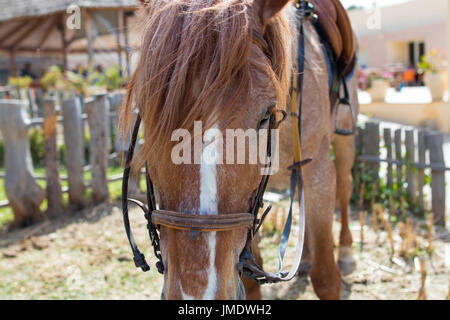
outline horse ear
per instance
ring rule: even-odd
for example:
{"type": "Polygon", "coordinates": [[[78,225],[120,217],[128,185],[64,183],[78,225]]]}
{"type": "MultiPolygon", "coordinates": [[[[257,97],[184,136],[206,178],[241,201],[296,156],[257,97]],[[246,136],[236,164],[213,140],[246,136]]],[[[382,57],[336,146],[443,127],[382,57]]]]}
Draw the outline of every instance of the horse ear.
{"type": "Polygon", "coordinates": [[[273,17],[282,10],[285,6],[291,0],[254,0],[255,4],[258,9],[260,18],[263,26],[266,26],[273,17]]]}

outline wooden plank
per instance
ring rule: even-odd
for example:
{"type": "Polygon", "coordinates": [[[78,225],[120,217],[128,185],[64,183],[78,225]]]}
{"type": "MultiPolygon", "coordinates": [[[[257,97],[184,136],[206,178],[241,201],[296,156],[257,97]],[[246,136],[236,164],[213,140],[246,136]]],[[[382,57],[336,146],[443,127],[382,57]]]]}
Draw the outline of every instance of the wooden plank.
{"type": "Polygon", "coordinates": [[[48,204],[47,212],[49,216],[57,216],[63,212],[62,199],[61,182],[59,174],[59,153],[57,147],[57,125],[56,100],[54,98],[45,100],[43,112],[44,112],[44,124],[45,154],[44,154],[46,174],[46,185],[48,204]]]}
{"type": "Polygon", "coordinates": [[[50,19],[52,19],[52,20],[49,26],[45,32],[44,32],[42,37],[37,47],[41,52],[42,50],[42,48],[45,43],[53,31],[56,27],[56,21],[57,17],[56,16],[50,19]]]}
{"type": "Polygon", "coordinates": [[[68,174],[69,196],[69,205],[78,209],[83,208],[85,204],[85,196],[84,173],[83,167],[84,165],[84,133],[82,130],[81,107],[78,99],[71,99],[67,100],[62,100],[61,107],[63,118],[65,148],[65,160],[68,174]]]}
{"type": "MultiPolygon", "coordinates": [[[[365,139],[364,143],[364,147],[365,153],[371,156],[375,156],[379,157],[380,150],[379,149],[380,136],[379,129],[379,123],[370,123],[369,121],[366,125],[364,140],[365,139]]],[[[378,186],[379,182],[379,167],[380,167],[379,163],[369,163],[367,168],[372,176],[372,179],[375,186],[378,186]]]]}
{"type": "MultiPolygon", "coordinates": [[[[445,172],[441,171],[432,170],[431,177],[432,199],[432,211],[434,215],[434,221],[436,225],[445,226],[445,172]]],[[[430,157],[430,161],[433,163],[441,163],[445,165],[443,150],[443,135],[440,133],[431,133],[426,136],[426,143],[429,151],[430,157]]]]}
{"type": "Polygon", "coordinates": [[[5,47],[3,44],[4,41],[18,33],[28,25],[30,25],[28,24],[34,20],[24,19],[23,23],[22,23],[18,26],[14,28],[14,32],[7,32],[1,37],[0,38],[0,46],[5,47]]]}
{"type": "MultiPolygon", "coordinates": [[[[392,138],[391,129],[389,128],[384,128],[383,135],[384,140],[387,152],[387,156],[388,160],[393,158],[392,143],[392,138]]],[[[387,172],[387,185],[389,190],[393,190],[393,168],[392,164],[388,163],[387,172]]]]}
{"type": "Polygon", "coordinates": [[[361,154],[362,152],[362,139],[364,131],[364,129],[359,127],[355,135],[355,149],[357,154],[361,154]]]}
{"type": "Polygon", "coordinates": [[[33,118],[38,115],[35,112],[34,108],[34,104],[32,94],[32,89],[30,88],[26,88],[25,90],[27,98],[29,111],[30,117],[33,118]]]}
{"type": "MultiPolygon", "coordinates": [[[[36,30],[39,25],[42,24],[42,19],[38,18],[37,19],[29,20],[26,24],[27,26],[25,30],[21,32],[20,36],[17,37],[12,44],[9,44],[10,48],[14,51],[20,44],[21,43],[30,37],[36,30]]],[[[16,34],[16,32],[13,33],[16,34]]]]}
{"type": "MultiPolygon", "coordinates": [[[[408,163],[404,160],[387,159],[383,159],[379,157],[366,155],[360,155],[357,160],[369,163],[380,163],[384,162],[389,164],[406,166],[407,164],[408,163]]],[[[443,166],[445,165],[441,163],[430,163],[426,164],[415,162],[416,163],[412,163],[412,166],[416,168],[425,169],[432,169],[438,171],[450,171],[450,167],[443,166]]]]}
{"type": "Polygon", "coordinates": [[[94,42],[93,33],[93,23],[92,14],[89,10],[85,9],[85,15],[84,13],[85,19],[85,31],[87,42],[88,65],[88,68],[93,67],[94,61],[93,40],[94,42]]]}
{"type": "Polygon", "coordinates": [[[30,152],[30,148],[28,136],[29,126],[29,119],[25,110],[26,108],[22,101],[4,100],[0,104],[0,130],[2,134],[5,151],[5,187],[6,195],[13,210],[14,214],[15,223],[20,226],[27,224],[40,217],[40,211],[39,207],[45,197],[45,191],[39,186],[34,178],[34,172],[30,152]]]}
{"type": "Polygon", "coordinates": [[[120,112],[121,107],[125,95],[122,92],[107,96],[110,104],[110,115],[115,112],[115,116],[110,116],[111,132],[115,132],[115,138],[112,142],[114,147],[115,152],[122,152],[123,142],[123,131],[119,128],[118,115],[120,112]]]}
{"type": "Polygon", "coordinates": [[[120,70],[123,70],[122,54],[121,33],[123,32],[124,28],[124,11],[122,10],[118,10],[116,14],[117,14],[117,18],[118,28],[115,33],[116,33],[117,45],[118,63],[120,67],[120,70]]]}
{"type": "MultiPolygon", "coordinates": [[[[399,161],[403,161],[402,150],[402,129],[396,129],[394,135],[394,143],[395,155],[395,159],[399,161]]],[[[399,198],[399,200],[402,196],[403,188],[403,183],[402,164],[397,163],[396,168],[396,181],[398,189],[397,190],[397,195],[399,198]]]]}
{"type": "Polygon", "coordinates": [[[94,96],[94,99],[85,105],[88,116],[88,121],[90,133],[90,161],[92,172],[92,193],[94,203],[101,203],[108,199],[109,195],[107,180],[108,157],[110,152],[110,125],[108,120],[109,106],[106,94],[103,94],[94,96]]]}
{"type": "Polygon", "coordinates": [[[9,52],[9,56],[10,72],[10,76],[16,76],[17,74],[17,70],[15,58],[15,52],[14,50],[10,50],[9,52]]]}
{"type": "Polygon", "coordinates": [[[412,168],[412,164],[416,161],[415,148],[414,130],[405,130],[405,145],[406,151],[405,160],[407,161],[406,176],[406,180],[408,184],[407,190],[410,200],[415,201],[417,200],[416,187],[417,183],[416,182],[416,174],[412,168]]]}
{"type": "MultiPolygon", "coordinates": [[[[418,200],[418,204],[422,214],[423,214],[425,210],[424,201],[424,194],[423,189],[425,182],[425,170],[419,167],[418,172],[417,182],[418,200]]],[[[425,159],[426,149],[425,138],[426,132],[423,130],[419,130],[418,135],[418,162],[421,163],[425,164],[426,158],[425,159]]]]}
{"type": "Polygon", "coordinates": [[[66,18],[64,14],[62,14],[59,19],[60,19],[60,23],[58,23],[58,30],[59,32],[61,37],[63,61],[63,69],[66,70],[68,66],[67,58],[68,52],[67,53],[68,47],[66,35],[66,18]]]}
{"type": "Polygon", "coordinates": [[[355,192],[359,197],[360,208],[361,207],[362,207],[363,200],[361,196],[362,189],[364,185],[362,181],[361,176],[364,172],[364,162],[360,163],[359,156],[363,154],[363,146],[364,128],[360,127],[359,127],[355,136],[355,140],[356,158],[355,165],[352,170],[353,170],[353,175],[356,182],[355,191],[355,192]]]}
{"type": "Polygon", "coordinates": [[[123,18],[124,24],[123,22],[124,30],[123,28],[124,36],[125,49],[126,59],[126,63],[127,77],[131,77],[131,67],[130,62],[129,43],[128,27],[128,23],[127,19],[128,15],[124,13],[123,18]]]}
{"type": "MultiPolygon", "coordinates": [[[[43,92],[41,88],[37,88],[36,91],[36,102],[37,112],[36,112],[38,117],[42,117],[44,113],[43,114],[44,102],[44,96],[43,92]]],[[[56,104],[56,101],[55,102],[56,104]]]]}

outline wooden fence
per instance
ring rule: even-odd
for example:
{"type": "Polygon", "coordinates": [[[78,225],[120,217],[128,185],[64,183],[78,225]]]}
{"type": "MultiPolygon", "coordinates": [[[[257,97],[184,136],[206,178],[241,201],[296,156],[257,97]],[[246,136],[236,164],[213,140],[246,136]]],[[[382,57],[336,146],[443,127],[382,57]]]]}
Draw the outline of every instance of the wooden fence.
{"type": "Polygon", "coordinates": [[[5,172],[0,177],[5,179],[5,189],[8,201],[0,203],[1,207],[10,206],[14,212],[15,221],[19,224],[36,217],[40,213],[39,208],[42,202],[46,198],[48,202],[47,216],[53,216],[63,211],[61,194],[68,191],[69,206],[78,209],[82,208],[86,205],[85,200],[86,188],[92,188],[92,199],[94,203],[100,203],[109,198],[108,187],[109,182],[121,180],[122,174],[107,180],[107,170],[109,162],[114,159],[121,158],[123,150],[123,145],[120,132],[116,132],[116,144],[112,147],[111,136],[111,130],[115,130],[117,123],[118,111],[122,103],[123,93],[114,94],[100,94],[84,99],[77,96],[67,99],[57,96],[42,98],[40,103],[30,100],[0,100],[0,129],[3,138],[5,151],[5,172]],[[28,132],[31,127],[41,127],[43,130],[45,149],[44,159],[46,176],[35,176],[30,153],[29,136],[28,132]],[[89,127],[90,138],[89,153],[89,164],[85,163],[85,125],[89,127]],[[58,139],[63,139],[65,146],[65,159],[59,159],[57,144],[58,139]],[[88,186],[84,180],[84,174],[87,170],[92,172],[92,180],[88,186]],[[67,170],[67,176],[60,176],[60,163],[64,163],[67,170]],[[42,189],[36,182],[40,179],[46,180],[46,190],[42,189]],[[68,182],[68,188],[61,188],[62,179],[68,182]],[[41,114],[43,116],[30,118],[29,113],[33,115],[41,114]],[[37,107],[30,109],[30,105],[37,107]]]}
{"type": "Polygon", "coordinates": [[[443,133],[421,129],[398,129],[394,131],[389,128],[384,128],[381,132],[379,123],[370,121],[360,128],[356,137],[357,161],[359,171],[354,168],[354,175],[357,180],[355,193],[359,195],[360,206],[364,201],[364,193],[367,187],[366,183],[371,183],[372,197],[376,198],[381,193],[381,184],[390,191],[388,200],[391,211],[395,211],[393,200],[399,201],[401,211],[405,210],[405,193],[410,204],[422,213],[429,209],[434,215],[434,220],[437,225],[445,226],[445,172],[450,169],[445,166],[443,147],[443,133]],[[424,187],[430,179],[431,195],[431,206],[427,204],[424,187]],[[387,167],[384,171],[380,171],[381,163],[385,163],[387,167]],[[361,179],[362,175],[368,175],[370,179],[361,179]]]}
{"type": "MultiPolygon", "coordinates": [[[[39,215],[39,207],[45,197],[48,202],[48,215],[55,215],[62,211],[62,192],[68,192],[70,207],[81,208],[85,206],[85,192],[88,187],[92,188],[92,198],[95,204],[106,200],[109,196],[107,186],[108,182],[121,180],[121,174],[107,180],[106,172],[109,161],[122,156],[123,147],[127,148],[127,144],[123,145],[118,132],[115,147],[111,147],[110,132],[117,127],[117,113],[123,98],[123,93],[97,95],[84,99],[76,96],[65,100],[59,93],[45,99],[38,91],[27,100],[0,100],[0,127],[5,147],[5,174],[0,177],[5,179],[5,185],[8,201],[0,203],[0,207],[11,206],[18,222],[39,215]],[[33,171],[28,138],[28,130],[35,125],[43,128],[45,143],[45,176],[36,176],[33,171]],[[66,146],[65,159],[58,159],[57,138],[58,125],[62,129],[64,142],[66,146]],[[89,151],[90,156],[89,163],[85,164],[84,145],[85,126],[89,127],[91,137],[89,151]],[[92,170],[92,180],[89,186],[84,180],[84,172],[92,170]],[[61,176],[59,170],[60,162],[64,162],[67,169],[67,176],[61,176]],[[40,178],[46,180],[46,190],[42,189],[37,183],[40,178]],[[61,188],[61,180],[68,181],[68,188],[61,188]]],[[[400,203],[400,210],[404,211],[404,194],[408,194],[408,202],[424,213],[427,209],[434,213],[436,225],[445,225],[445,171],[450,169],[445,167],[443,151],[443,137],[442,133],[419,129],[409,130],[400,129],[393,131],[387,127],[381,131],[378,122],[369,122],[360,128],[356,137],[357,155],[357,165],[354,174],[356,185],[355,194],[359,195],[361,206],[364,202],[365,183],[370,183],[374,198],[381,192],[383,183],[386,189],[394,191],[389,194],[389,203],[391,211],[395,211],[394,200],[400,203]],[[424,185],[430,179],[431,197],[428,207],[424,191],[424,185]],[[381,163],[385,163],[386,171],[380,171],[381,163]],[[362,175],[371,176],[370,180],[361,179],[362,175]]],[[[138,182],[134,180],[130,186],[130,191],[138,191],[138,182]]]]}

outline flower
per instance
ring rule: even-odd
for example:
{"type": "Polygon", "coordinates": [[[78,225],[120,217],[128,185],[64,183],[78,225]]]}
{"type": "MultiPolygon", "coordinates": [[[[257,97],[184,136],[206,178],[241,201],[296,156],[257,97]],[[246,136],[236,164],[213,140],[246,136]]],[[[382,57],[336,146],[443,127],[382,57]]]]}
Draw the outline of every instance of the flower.
{"type": "Polygon", "coordinates": [[[382,80],[390,82],[392,82],[394,78],[394,74],[391,72],[371,72],[367,73],[363,71],[362,71],[360,76],[358,79],[358,83],[359,81],[358,87],[362,90],[366,90],[371,88],[374,80],[382,80]]]}
{"type": "Polygon", "coordinates": [[[418,64],[418,68],[423,72],[430,72],[434,74],[439,73],[445,66],[444,60],[441,53],[439,49],[434,49],[430,51],[424,56],[422,56],[421,60],[418,64]]]}

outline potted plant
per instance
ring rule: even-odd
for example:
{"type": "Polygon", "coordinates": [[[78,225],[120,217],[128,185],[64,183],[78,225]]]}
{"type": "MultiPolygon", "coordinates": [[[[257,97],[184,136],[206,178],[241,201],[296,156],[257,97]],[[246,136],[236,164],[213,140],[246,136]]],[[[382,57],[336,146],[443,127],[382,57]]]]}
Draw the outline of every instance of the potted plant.
{"type": "Polygon", "coordinates": [[[29,76],[25,76],[23,77],[10,77],[8,80],[8,84],[11,88],[16,90],[17,94],[17,99],[21,100],[22,98],[27,97],[26,92],[23,92],[30,87],[32,80],[33,79],[29,76]]]}
{"type": "Polygon", "coordinates": [[[65,86],[63,80],[63,73],[60,67],[56,65],[52,65],[46,72],[40,80],[40,83],[44,89],[45,90],[59,90],[66,87],[65,86]]]}
{"type": "Polygon", "coordinates": [[[390,73],[372,73],[368,78],[367,83],[368,81],[367,87],[372,99],[372,102],[384,102],[387,93],[391,85],[391,81],[394,76],[390,73]]]}
{"type": "Polygon", "coordinates": [[[424,81],[425,85],[429,88],[433,101],[438,101],[442,100],[446,89],[447,89],[447,80],[446,73],[444,70],[444,64],[443,59],[439,50],[435,49],[436,50],[431,50],[428,54],[422,57],[420,62],[418,65],[420,71],[424,73],[424,81]]]}
{"type": "Polygon", "coordinates": [[[103,74],[100,75],[99,80],[97,83],[97,85],[106,87],[109,92],[121,89],[124,85],[126,80],[122,77],[121,72],[121,67],[118,65],[113,65],[105,70],[103,74]]]}

